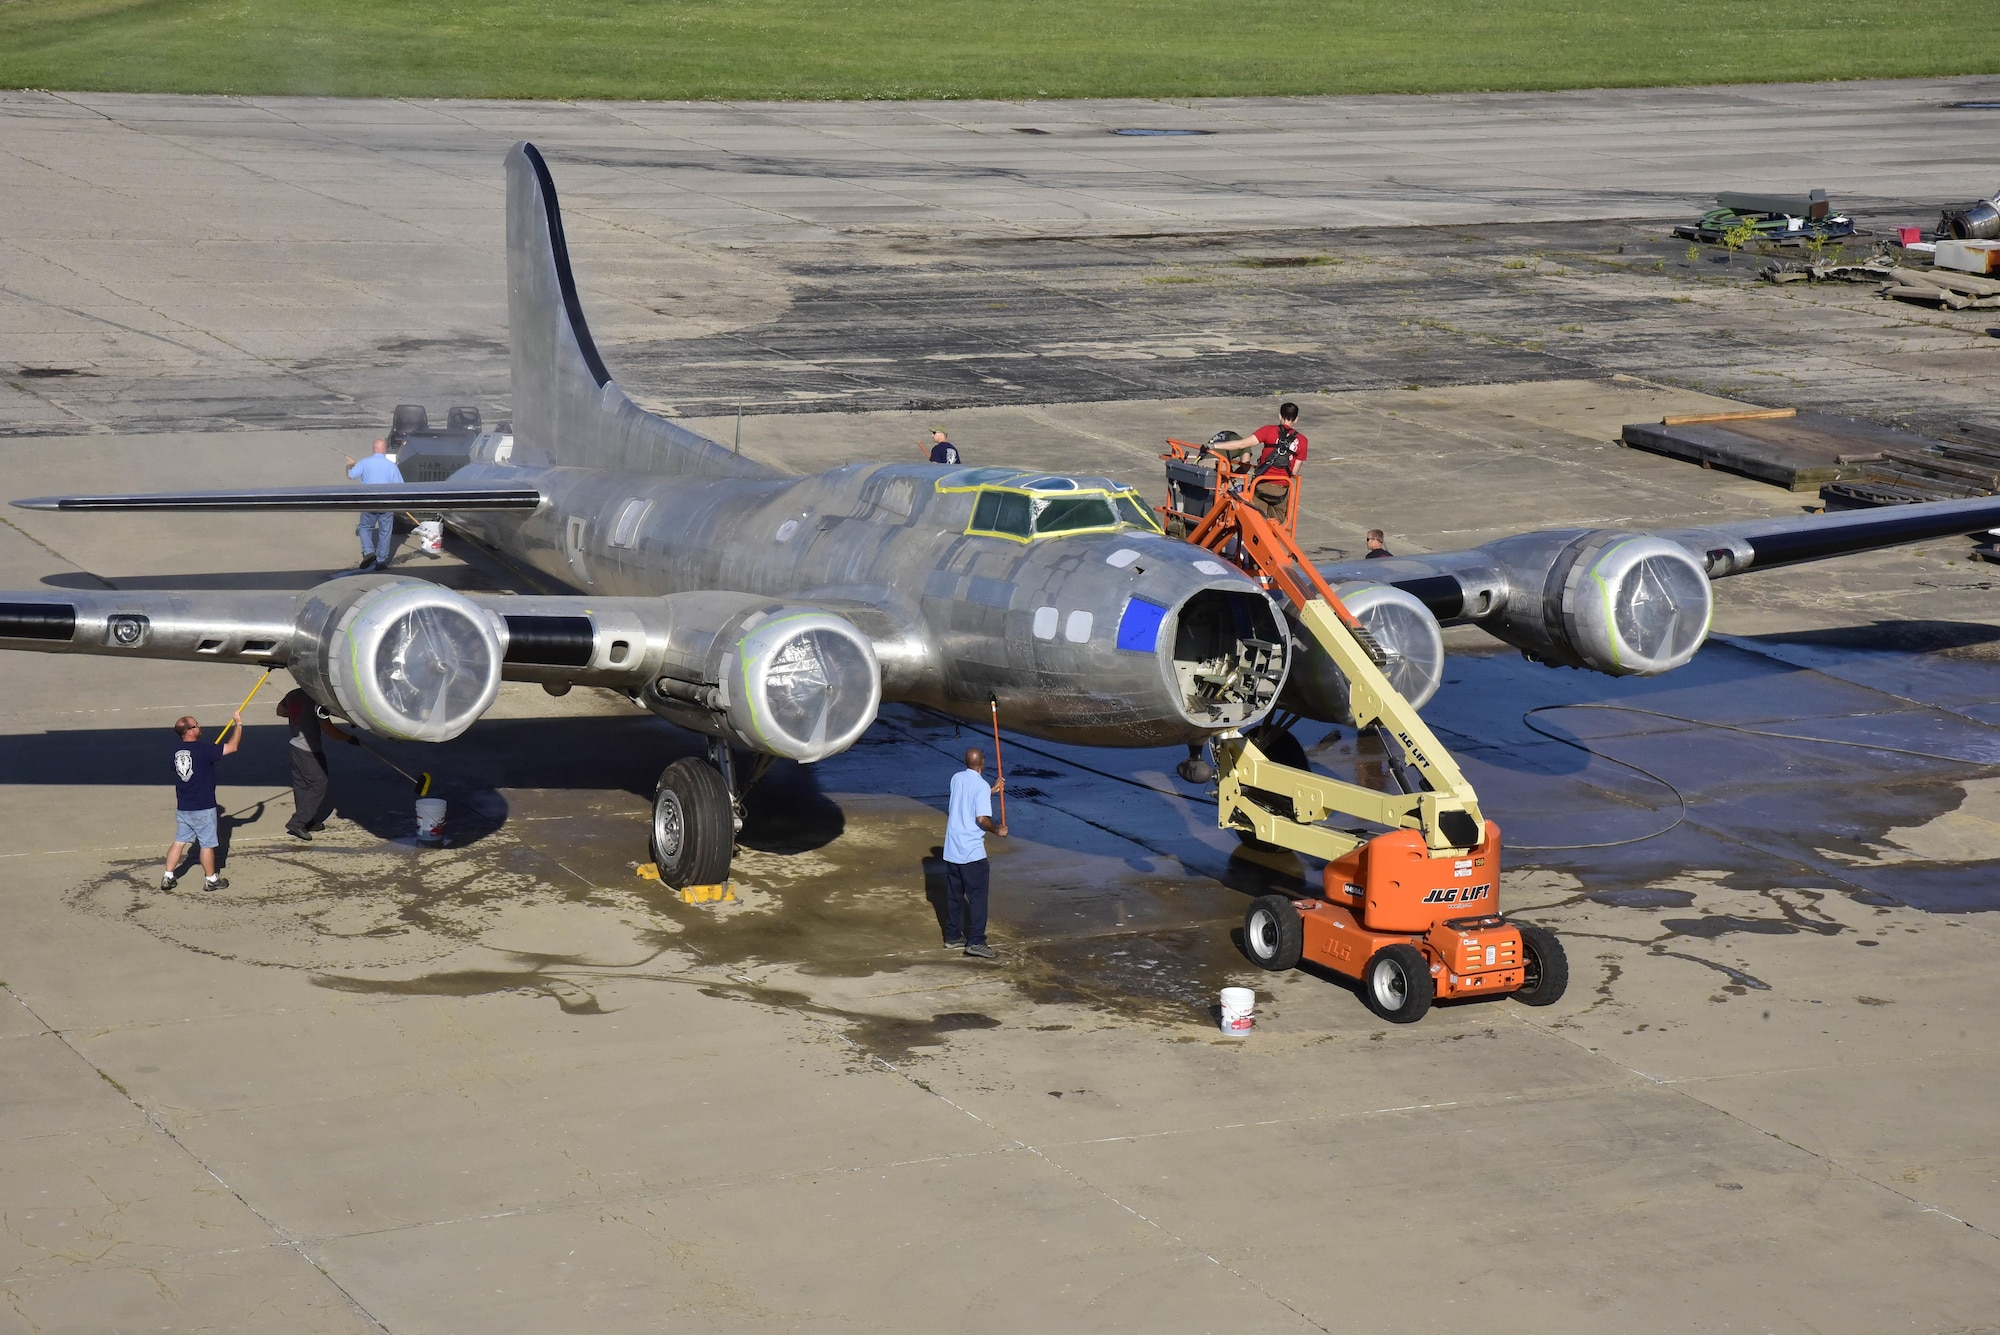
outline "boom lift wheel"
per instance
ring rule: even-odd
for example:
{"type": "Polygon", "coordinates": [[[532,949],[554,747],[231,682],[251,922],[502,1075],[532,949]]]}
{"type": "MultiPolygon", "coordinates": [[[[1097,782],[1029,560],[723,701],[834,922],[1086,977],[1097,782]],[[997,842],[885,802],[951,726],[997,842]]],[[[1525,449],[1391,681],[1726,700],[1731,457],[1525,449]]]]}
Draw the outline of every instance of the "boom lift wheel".
{"type": "Polygon", "coordinates": [[[1554,934],[1544,929],[1516,922],[1522,942],[1523,985],[1512,994],[1520,1002],[1533,1006],[1547,1006],[1559,1000],[1566,990],[1568,975],[1566,954],[1554,934]]]}
{"type": "Polygon", "coordinates": [[[1435,986],[1428,963],[1422,953],[1412,946],[1398,944],[1385,947],[1375,953],[1364,968],[1361,980],[1362,1000],[1381,1019],[1398,1024],[1414,1023],[1426,1014],[1434,999],[1435,986]]]}
{"type": "Polygon", "coordinates": [[[1244,947],[1251,960],[1263,969],[1275,972],[1289,970],[1297,966],[1302,956],[1304,933],[1299,911],[1288,897],[1276,894],[1262,896],[1254,901],[1247,912],[1244,927],[1244,947]]]}
{"type": "Polygon", "coordinates": [[[727,880],[733,853],[735,831],[731,795],[723,776],[712,764],[695,757],[686,757],[666,767],[656,787],[652,824],[652,853],[663,883],[675,888],[718,884],[727,880]]]}

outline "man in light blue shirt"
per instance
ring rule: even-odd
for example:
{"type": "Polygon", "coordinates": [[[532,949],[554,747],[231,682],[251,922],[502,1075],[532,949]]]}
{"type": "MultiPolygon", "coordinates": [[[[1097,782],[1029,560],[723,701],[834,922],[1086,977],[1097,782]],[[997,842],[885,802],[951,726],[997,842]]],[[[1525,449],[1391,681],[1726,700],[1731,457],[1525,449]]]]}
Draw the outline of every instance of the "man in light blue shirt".
{"type": "MultiPolygon", "coordinates": [[[[357,529],[361,550],[360,570],[380,570],[386,568],[393,551],[393,511],[360,513],[357,529]]],[[[387,440],[379,439],[374,442],[373,454],[359,461],[348,457],[348,478],[367,484],[401,484],[404,480],[396,463],[387,457],[387,440]]]]}
{"type": "Polygon", "coordinates": [[[950,785],[946,834],[942,853],[946,876],[946,949],[963,949],[966,955],[991,960],[998,957],[985,941],[990,870],[983,837],[990,832],[1005,838],[1009,830],[993,820],[991,796],[1004,788],[1004,778],[989,784],[983,778],[984,754],[978,747],[965,751],[965,767],[954,776],[950,785]]]}

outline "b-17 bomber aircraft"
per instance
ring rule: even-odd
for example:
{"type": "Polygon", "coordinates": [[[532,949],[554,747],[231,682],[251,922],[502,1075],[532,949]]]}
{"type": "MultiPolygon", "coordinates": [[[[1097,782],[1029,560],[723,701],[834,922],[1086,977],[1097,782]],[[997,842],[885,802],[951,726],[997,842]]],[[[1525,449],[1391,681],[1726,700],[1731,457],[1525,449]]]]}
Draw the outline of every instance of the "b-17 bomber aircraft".
{"type": "MultiPolygon", "coordinates": [[[[856,463],[811,476],[783,476],[637,406],[609,374],[584,320],[551,175],[539,151],[523,142],[506,155],[513,431],[481,437],[470,460],[442,483],[68,496],[15,501],[32,510],[439,511],[454,530],[572,594],[463,594],[406,575],[341,575],[304,592],[0,592],[0,649],[282,666],[333,716],[380,737],[435,742],[461,735],[492,705],[502,680],[605,687],[709,739],[708,756],[669,764],[656,787],[650,845],[664,881],[682,887],[726,879],[745,790],[773,759],[817,762],[855,743],[886,701],[915,703],[981,723],[996,703],[1014,730],[1045,740],[1114,747],[1199,745],[1220,732],[1255,728],[1280,704],[1306,718],[1344,722],[1347,690],[1339,672],[1250,577],[1204,550],[1168,537],[1137,490],[1109,479],[994,467],[856,463]]],[[[1326,566],[1324,573],[1388,655],[1390,680],[1415,704],[1430,699],[1442,677],[1441,623],[1471,621],[1541,660],[1621,675],[1662,673],[1689,660],[1707,635],[1714,577],[2000,524],[2000,500],[1972,500],[1658,533],[1574,529],[1527,534],[1463,552],[1326,566]]]]}

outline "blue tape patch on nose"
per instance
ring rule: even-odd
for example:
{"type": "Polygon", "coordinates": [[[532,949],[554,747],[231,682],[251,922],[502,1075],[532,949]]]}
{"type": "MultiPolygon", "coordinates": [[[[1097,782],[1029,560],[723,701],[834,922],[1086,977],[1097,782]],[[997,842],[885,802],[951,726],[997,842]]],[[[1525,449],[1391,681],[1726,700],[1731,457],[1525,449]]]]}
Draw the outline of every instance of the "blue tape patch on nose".
{"type": "Polygon", "coordinates": [[[1156,650],[1160,628],[1166,614],[1166,608],[1136,597],[1127,603],[1118,628],[1117,647],[1121,650],[1151,654],[1156,650]]]}

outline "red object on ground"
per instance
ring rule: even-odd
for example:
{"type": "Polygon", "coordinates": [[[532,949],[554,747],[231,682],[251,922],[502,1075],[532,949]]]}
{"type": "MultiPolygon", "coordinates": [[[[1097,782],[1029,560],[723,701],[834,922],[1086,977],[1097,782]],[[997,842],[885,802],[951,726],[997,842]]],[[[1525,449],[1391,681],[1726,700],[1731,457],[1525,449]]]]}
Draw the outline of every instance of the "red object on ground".
{"type": "Polygon", "coordinates": [[[1922,229],[1917,227],[1899,227],[1898,232],[1898,240],[1900,245],[1907,246],[1920,242],[1922,238],[1922,229]]]}

